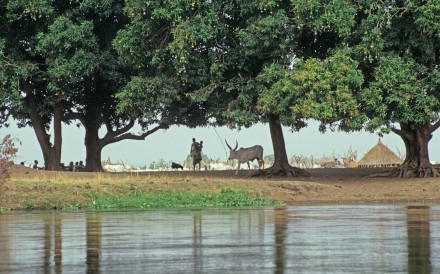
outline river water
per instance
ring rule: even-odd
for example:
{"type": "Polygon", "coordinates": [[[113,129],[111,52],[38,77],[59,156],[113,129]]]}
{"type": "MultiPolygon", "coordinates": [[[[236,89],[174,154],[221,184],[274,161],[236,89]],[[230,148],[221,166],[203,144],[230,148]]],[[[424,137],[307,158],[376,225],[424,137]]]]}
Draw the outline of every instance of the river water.
{"type": "Polygon", "coordinates": [[[368,205],[355,206],[293,206],[274,208],[223,209],[71,212],[16,212],[0,214],[0,273],[418,273],[440,273],[440,206],[368,205]]]}

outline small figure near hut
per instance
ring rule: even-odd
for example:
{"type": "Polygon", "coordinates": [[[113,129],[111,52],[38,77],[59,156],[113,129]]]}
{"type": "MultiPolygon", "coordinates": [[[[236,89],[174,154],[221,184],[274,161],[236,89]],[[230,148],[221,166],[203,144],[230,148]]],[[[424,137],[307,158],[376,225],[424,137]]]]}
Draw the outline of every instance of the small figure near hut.
{"type": "Polygon", "coordinates": [[[202,158],[201,153],[203,146],[203,141],[199,142],[201,143],[196,142],[196,139],[194,138],[193,137],[191,147],[190,154],[193,160],[193,171],[195,171],[195,167],[198,163],[199,167],[199,172],[201,167],[201,162],[202,158]]]}

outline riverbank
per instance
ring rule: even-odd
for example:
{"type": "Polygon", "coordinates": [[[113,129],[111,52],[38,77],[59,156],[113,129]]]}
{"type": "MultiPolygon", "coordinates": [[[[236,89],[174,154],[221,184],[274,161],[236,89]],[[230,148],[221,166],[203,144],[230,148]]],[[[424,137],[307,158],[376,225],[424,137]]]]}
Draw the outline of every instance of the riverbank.
{"type": "Polygon", "coordinates": [[[192,193],[206,192],[211,193],[218,193],[226,189],[237,191],[243,191],[254,197],[260,197],[292,205],[309,204],[350,204],[373,203],[410,203],[425,204],[440,203],[440,178],[405,179],[369,177],[373,174],[385,169],[367,169],[363,168],[353,169],[339,168],[317,169],[309,169],[311,177],[293,178],[260,178],[250,177],[251,171],[240,171],[239,175],[235,176],[233,171],[204,171],[200,172],[180,171],[140,173],[96,173],[74,172],[58,172],[34,170],[23,166],[13,166],[11,180],[6,183],[1,195],[2,199],[0,207],[14,210],[30,208],[81,208],[92,203],[91,194],[121,195],[135,191],[140,191],[144,193],[153,193],[165,190],[180,190],[192,193]]]}

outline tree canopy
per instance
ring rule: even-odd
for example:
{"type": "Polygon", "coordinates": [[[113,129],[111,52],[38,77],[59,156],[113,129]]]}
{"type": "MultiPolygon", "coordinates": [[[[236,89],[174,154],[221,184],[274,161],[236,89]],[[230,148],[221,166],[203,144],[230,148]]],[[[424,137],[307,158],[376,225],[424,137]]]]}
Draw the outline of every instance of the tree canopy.
{"type": "MultiPolygon", "coordinates": [[[[341,1],[308,1],[307,5],[301,1],[296,1],[294,7],[303,28],[313,30],[316,36],[328,33],[334,33],[339,41],[326,57],[320,59],[324,62],[329,61],[343,48],[358,65],[354,68],[361,73],[364,80],[358,88],[348,90],[357,101],[362,118],[357,121],[363,122],[366,130],[386,132],[392,131],[402,138],[406,146],[406,158],[402,167],[393,171],[395,175],[403,177],[439,176],[438,171],[429,163],[428,145],[431,135],[439,126],[439,74],[438,70],[440,49],[439,42],[438,1],[341,1]],[[333,9],[336,4],[341,9],[333,9]]],[[[322,88],[322,83],[315,88],[309,87],[309,92],[322,88]]],[[[313,69],[306,69],[304,73],[314,73],[313,69]]],[[[359,123],[354,123],[356,129],[359,123]]]]}
{"type": "MultiPolygon", "coordinates": [[[[285,70],[291,64],[295,46],[294,42],[296,31],[290,19],[290,1],[265,1],[253,2],[237,0],[235,1],[220,1],[204,2],[193,1],[192,5],[181,9],[186,11],[183,16],[177,16],[172,25],[173,42],[168,46],[174,57],[176,70],[183,85],[190,87],[187,94],[194,102],[206,105],[209,113],[208,118],[212,117],[212,122],[218,125],[226,125],[233,128],[247,127],[260,122],[269,123],[275,154],[275,164],[264,173],[271,174],[283,174],[291,176],[299,175],[302,171],[289,166],[287,158],[281,124],[295,125],[299,128],[306,125],[301,119],[284,119],[284,112],[278,112],[274,109],[270,110],[259,105],[260,98],[263,94],[273,90],[269,88],[265,77],[269,67],[278,67],[285,70]]],[[[169,11],[169,6],[164,8],[169,11]]]]}
{"type": "Polygon", "coordinates": [[[365,129],[382,133],[394,132],[402,138],[406,146],[406,162],[392,174],[406,177],[421,176],[439,176],[440,172],[429,163],[428,143],[434,131],[439,127],[440,93],[439,57],[440,53],[440,4],[437,0],[421,1],[326,0],[200,1],[143,1],[139,0],[83,1],[36,1],[10,0],[0,7],[0,99],[4,100],[0,112],[4,118],[11,115],[23,125],[29,124],[34,127],[46,160],[55,165],[61,149],[61,122],[79,121],[86,129],[87,164],[94,170],[100,167],[100,152],[105,145],[124,139],[142,139],[159,129],[174,124],[196,127],[210,124],[223,125],[238,129],[262,122],[268,123],[275,153],[275,164],[265,174],[301,175],[305,173],[288,165],[281,124],[297,131],[306,126],[308,119],[320,120],[322,132],[328,127],[347,131],[365,129]],[[128,133],[136,120],[145,131],[138,135],[128,133]],[[47,130],[52,121],[54,132],[53,145],[47,130]],[[101,139],[97,131],[104,125],[108,132],[101,139]]]}
{"type": "MultiPolygon", "coordinates": [[[[18,120],[21,126],[30,125],[34,128],[42,150],[46,167],[50,169],[59,169],[62,143],[61,130],[62,122],[69,123],[75,122],[85,127],[86,163],[86,170],[101,170],[101,151],[104,146],[125,139],[142,139],[161,128],[168,128],[167,124],[161,122],[161,108],[167,103],[163,98],[170,101],[176,97],[162,96],[159,101],[149,99],[148,115],[142,117],[131,115],[134,113],[117,111],[119,100],[116,93],[124,89],[130,89],[128,82],[135,72],[131,66],[121,59],[113,47],[113,41],[118,31],[126,25],[128,20],[123,11],[124,1],[39,1],[35,3],[26,1],[10,0],[1,9],[3,21],[0,48],[3,56],[0,63],[2,67],[1,82],[5,96],[9,96],[2,105],[2,113],[11,115],[18,120]],[[137,119],[144,131],[139,134],[134,134],[129,132],[137,119]],[[98,136],[100,127],[105,127],[107,133],[102,137],[98,136]],[[53,134],[48,133],[49,128],[53,128],[53,134]]],[[[150,95],[156,92],[163,92],[156,90],[149,90],[150,95]]]]}

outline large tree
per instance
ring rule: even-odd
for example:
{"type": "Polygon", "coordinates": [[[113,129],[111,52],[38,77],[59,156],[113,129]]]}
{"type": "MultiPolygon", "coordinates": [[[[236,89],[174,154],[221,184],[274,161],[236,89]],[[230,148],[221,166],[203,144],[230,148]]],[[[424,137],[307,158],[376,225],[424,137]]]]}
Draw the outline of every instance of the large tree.
{"type": "MultiPolygon", "coordinates": [[[[262,174],[273,175],[299,176],[307,174],[303,170],[291,167],[288,162],[283,134],[282,125],[290,127],[293,131],[297,131],[306,126],[308,119],[324,117],[335,122],[335,118],[343,109],[327,100],[311,102],[304,94],[304,90],[296,88],[296,84],[292,77],[296,75],[295,65],[305,58],[324,58],[330,54],[329,50],[339,43],[339,38],[337,34],[330,32],[325,32],[315,36],[310,29],[300,27],[290,1],[265,1],[257,3],[250,3],[246,1],[236,1],[236,6],[232,8],[241,12],[235,15],[232,10],[225,13],[237,21],[231,26],[235,39],[230,50],[233,54],[230,68],[231,77],[225,78],[227,91],[233,93],[233,99],[229,101],[226,116],[237,125],[248,125],[258,122],[268,122],[273,145],[275,160],[273,166],[262,172],[262,174]]],[[[338,83],[326,90],[338,94],[344,93],[346,85],[351,85],[356,79],[344,81],[345,74],[350,72],[342,72],[338,83]]],[[[350,97],[350,112],[355,110],[354,99],[350,97]]],[[[337,79],[327,79],[331,81],[337,79]]]]}
{"type": "Polygon", "coordinates": [[[123,13],[123,0],[105,1],[42,1],[34,2],[14,0],[1,7],[2,17],[2,29],[0,47],[2,59],[1,65],[7,84],[3,85],[8,93],[14,95],[2,102],[2,113],[12,114],[19,122],[21,126],[31,125],[34,129],[42,151],[47,169],[60,169],[62,138],[61,130],[62,122],[80,124],[85,127],[86,171],[101,171],[101,151],[106,145],[125,139],[143,140],[147,136],[159,129],[168,127],[156,114],[161,112],[160,102],[153,101],[147,111],[149,119],[138,120],[142,127],[142,132],[138,134],[130,133],[138,117],[117,111],[118,100],[116,93],[124,88],[135,71],[121,59],[113,48],[113,40],[118,32],[127,22],[127,18],[123,13]],[[103,137],[99,135],[101,127],[106,130],[103,137]],[[51,127],[53,131],[52,137],[48,132],[51,127]]]}
{"type": "Polygon", "coordinates": [[[232,33],[235,40],[230,49],[233,54],[226,58],[231,58],[230,75],[225,75],[225,89],[232,93],[233,99],[229,102],[226,114],[226,118],[234,124],[240,126],[248,126],[259,122],[268,123],[274,152],[274,162],[271,167],[261,172],[261,174],[268,175],[295,176],[306,175],[305,171],[289,165],[285,144],[282,125],[289,126],[298,130],[306,125],[304,117],[296,117],[296,119],[285,119],[285,111],[281,108],[267,108],[262,97],[266,94],[271,93],[281,106],[284,99],[276,95],[276,87],[267,84],[272,80],[271,68],[275,67],[284,70],[290,66],[295,53],[295,41],[297,33],[293,23],[290,19],[290,1],[270,1],[255,3],[250,3],[246,1],[235,1],[235,6],[231,6],[226,12],[227,15],[232,14],[233,24],[226,22],[233,29],[232,33]],[[241,12],[236,14],[235,9],[241,12]]]}
{"type": "MultiPolygon", "coordinates": [[[[315,36],[334,32],[338,37],[337,47],[344,49],[346,53],[358,63],[357,69],[362,72],[364,80],[362,87],[349,90],[358,101],[361,116],[366,118],[365,128],[372,131],[388,132],[392,131],[401,137],[406,147],[406,158],[401,167],[393,170],[392,175],[403,177],[440,176],[439,171],[431,165],[429,160],[428,143],[433,133],[440,125],[439,117],[440,105],[440,74],[438,70],[440,58],[440,15],[438,1],[338,1],[295,1],[293,7],[301,28],[313,30],[315,36]]],[[[327,83],[319,82],[309,88],[309,93],[318,90],[327,83]]],[[[336,47],[331,54],[321,59],[327,58],[327,62],[331,62],[333,53],[338,51],[336,47]]],[[[316,66],[311,70],[305,70],[304,74],[313,73],[316,66]]],[[[350,129],[349,123],[346,129],[350,129]]]]}
{"type": "Polygon", "coordinates": [[[18,120],[21,126],[32,124],[43,153],[44,160],[48,166],[58,166],[61,158],[61,127],[62,103],[63,97],[61,92],[51,89],[46,78],[46,69],[43,58],[37,53],[36,44],[36,35],[47,27],[47,18],[51,16],[53,9],[46,3],[40,2],[32,6],[22,1],[3,1],[0,8],[1,28],[0,37],[1,57],[2,61],[0,63],[3,79],[2,91],[8,94],[1,103],[2,113],[4,118],[11,115],[18,120]],[[53,141],[46,131],[50,125],[53,117],[53,141]]]}
{"type": "MultiPolygon", "coordinates": [[[[269,89],[265,80],[260,78],[266,67],[276,65],[286,69],[291,64],[295,46],[295,28],[289,17],[290,9],[290,1],[265,1],[253,2],[237,0],[233,1],[165,1],[161,2],[130,0],[128,4],[128,12],[132,20],[130,33],[138,34],[125,37],[125,41],[131,41],[131,44],[121,43],[131,60],[140,61],[151,58],[157,62],[163,62],[173,67],[166,70],[173,73],[186,107],[182,114],[191,111],[190,118],[201,117],[191,126],[199,126],[208,123],[219,125],[226,125],[233,128],[247,127],[259,122],[268,123],[272,139],[276,163],[269,170],[265,170],[263,174],[281,174],[291,176],[305,174],[302,170],[291,167],[288,162],[282,129],[282,125],[291,126],[298,129],[306,125],[302,116],[295,119],[286,119],[284,111],[280,112],[262,107],[258,105],[261,95],[269,89]],[[159,40],[164,47],[155,54],[150,54],[148,41],[159,40]],[[161,35],[147,36],[154,28],[163,30],[161,35]],[[161,22],[161,28],[151,23],[151,17],[161,22]]],[[[127,99],[132,93],[128,93],[124,95],[127,99]]],[[[143,67],[144,74],[148,67],[143,67]]]]}
{"type": "MultiPolygon", "coordinates": [[[[124,64],[113,47],[113,41],[118,31],[126,25],[127,19],[123,12],[123,1],[114,1],[103,2],[83,1],[73,2],[68,10],[67,15],[60,14],[49,27],[48,31],[39,35],[39,49],[49,62],[50,74],[51,78],[57,80],[59,85],[71,95],[66,102],[66,113],[63,118],[67,123],[77,119],[85,130],[84,140],[86,151],[86,171],[101,171],[101,151],[107,145],[127,139],[142,140],[159,129],[164,129],[168,127],[166,124],[160,123],[149,128],[148,127],[158,120],[148,121],[141,121],[142,132],[135,134],[129,131],[134,127],[137,117],[116,112],[119,101],[115,96],[127,83],[133,72],[130,67],[124,64]],[[65,50],[67,40],[71,50],[65,50]],[[104,129],[104,135],[100,137],[100,129],[104,129]],[[83,32],[83,37],[79,35],[83,32]]],[[[152,112],[157,111],[154,105],[147,111],[152,112]]]]}

